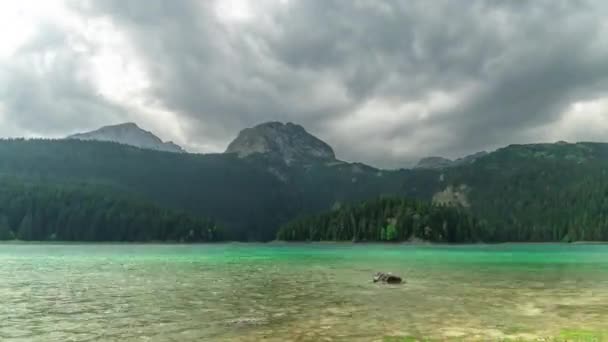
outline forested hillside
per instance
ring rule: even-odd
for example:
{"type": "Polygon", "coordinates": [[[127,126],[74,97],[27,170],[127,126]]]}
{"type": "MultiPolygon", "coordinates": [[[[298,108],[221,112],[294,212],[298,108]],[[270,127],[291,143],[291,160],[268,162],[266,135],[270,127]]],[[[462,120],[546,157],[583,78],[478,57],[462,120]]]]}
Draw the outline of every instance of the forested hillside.
{"type": "Polygon", "coordinates": [[[227,232],[230,239],[260,239],[259,227],[275,227],[278,223],[275,212],[283,213],[289,211],[290,201],[279,200],[286,196],[284,189],[278,179],[272,175],[230,155],[210,155],[178,154],[141,149],[129,146],[105,142],[68,140],[10,140],[0,142],[0,173],[36,181],[102,184],[121,191],[139,195],[163,207],[187,211],[198,216],[216,218],[231,230],[227,232]]]}
{"type": "Polygon", "coordinates": [[[141,199],[117,193],[97,186],[25,183],[14,179],[1,179],[0,184],[0,240],[49,241],[167,241],[190,242],[217,241],[223,238],[221,230],[212,220],[200,218],[181,211],[160,208],[141,199]]]}
{"type": "Polygon", "coordinates": [[[406,241],[412,239],[419,239],[436,242],[457,243],[474,242],[481,241],[488,238],[484,230],[474,218],[469,215],[467,211],[461,208],[436,205],[427,202],[393,198],[383,198],[352,205],[345,205],[338,209],[321,214],[299,218],[283,226],[279,231],[277,236],[278,240],[293,241],[380,241],[387,242],[406,241]]]}
{"type": "Polygon", "coordinates": [[[496,151],[468,166],[445,170],[445,184],[451,184],[455,187],[466,186],[464,192],[469,203],[472,214],[484,220],[486,228],[497,241],[549,241],[608,240],[608,144],[592,143],[581,143],[577,144],[558,144],[514,145],[496,151]]]}
{"type": "Polygon", "coordinates": [[[428,198],[435,190],[435,174],[427,172],[400,171],[384,172],[370,167],[340,162],[330,163],[315,163],[286,165],[281,161],[261,154],[242,159],[232,154],[215,154],[207,155],[166,153],[106,142],[67,140],[0,140],[0,175],[10,176],[36,181],[99,184],[141,196],[163,207],[183,210],[198,216],[214,218],[226,228],[226,238],[232,240],[274,240],[278,226],[303,213],[313,213],[329,208],[337,202],[358,201],[384,194],[397,194],[407,196],[428,198]]]}
{"type": "Polygon", "coordinates": [[[347,207],[351,204],[383,196],[393,196],[455,206],[477,218],[484,232],[470,238],[480,237],[485,241],[543,241],[608,240],[608,144],[601,143],[513,145],[479,157],[470,162],[444,168],[387,171],[356,163],[348,163],[337,160],[295,159],[286,164],[284,156],[275,153],[255,154],[240,159],[237,154],[217,154],[207,155],[166,153],[106,142],[63,140],[1,140],[0,145],[0,175],[29,182],[53,184],[91,184],[136,196],[162,208],[182,210],[194,216],[213,219],[225,229],[223,237],[229,240],[262,241],[274,239],[279,227],[297,217],[317,214],[337,206],[347,207]]]}
{"type": "Polygon", "coordinates": [[[513,145],[479,158],[474,163],[435,170],[433,178],[444,191],[426,199],[448,206],[454,206],[461,214],[465,212],[476,219],[471,231],[449,230],[457,233],[448,239],[446,234],[432,235],[442,231],[437,226],[437,217],[442,217],[444,208],[404,200],[397,206],[393,200],[373,201],[356,206],[347,206],[340,210],[296,220],[285,226],[279,233],[279,238],[290,240],[348,240],[352,238],[376,241],[386,240],[382,232],[387,229],[387,222],[409,213],[420,217],[418,224],[424,226],[425,219],[436,223],[429,225],[431,236],[407,220],[397,219],[396,224],[398,228],[397,240],[407,239],[412,236],[432,241],[451,242],[481,241],[498,242],[585,241],[608,241],[608,145],[601,143],[584,143],[572,144],[560,143],[553,144],[513,145]],[[440,216],[428,216],[431,211],[440,216]]]}

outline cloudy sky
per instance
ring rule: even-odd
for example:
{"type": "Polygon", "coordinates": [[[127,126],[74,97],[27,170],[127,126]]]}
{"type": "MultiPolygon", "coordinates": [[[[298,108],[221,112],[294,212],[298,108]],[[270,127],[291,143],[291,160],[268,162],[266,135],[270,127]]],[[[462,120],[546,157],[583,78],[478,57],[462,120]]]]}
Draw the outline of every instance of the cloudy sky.
{"type": "Polygon", "coordinates": [[[240,129],[266,121],[293,121],[333,145],[339,157],[385,167],[407,166],[426,155],[457,156],[514,143],[565,140],[608,140],[608,7],[603,0],[469,1],[451,0],[202,0],[198,1],[178,0],[0,0],[0,137],[28,136],[56,137],[130,120],[166,139],[174,141],[195,152],[221,152],[240,129]]]}

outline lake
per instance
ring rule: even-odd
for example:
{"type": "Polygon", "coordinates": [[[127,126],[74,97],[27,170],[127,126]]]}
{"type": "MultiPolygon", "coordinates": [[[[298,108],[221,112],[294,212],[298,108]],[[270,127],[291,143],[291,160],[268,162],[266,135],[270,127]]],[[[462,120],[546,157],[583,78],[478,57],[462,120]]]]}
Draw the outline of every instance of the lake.
{"type": "Polygon", "coordinates": [[[0,341],[394,341],[406,340],[406,336],[439,340],[489,341],[511,339],[533,340],[541,338],[582,338],[608,336],[608,245],[496,245],[450,246],[301,244],[142,245],[100,245],[0,244],[0,341]],[[370,280],[376,271],[390,271],[405,277],[407,283],[399,286],[375,284],[370,280]]]}

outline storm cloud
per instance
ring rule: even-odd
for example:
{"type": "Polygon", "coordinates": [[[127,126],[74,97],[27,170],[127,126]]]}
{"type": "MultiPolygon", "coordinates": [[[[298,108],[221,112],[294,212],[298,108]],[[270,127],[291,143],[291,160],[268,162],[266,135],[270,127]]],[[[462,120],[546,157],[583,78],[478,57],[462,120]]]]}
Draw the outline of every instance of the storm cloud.
{"type": "MultiPolygon", "coordinates": [[[[58,136],[122,121],[133,121],[196,152],[220,152],[242,128],[273,120],[297,122],[335,147],[338,157],[385,167],[406,167],[427,154],[453,157],[514,143],[565,140],[606,140],[608,124],[608,7],[600,0],[495,1],[418,0],[396,1],[284,0],[220,0],[214,1],[130,0],[51,1],[54,11],[36,9],[40,1],[12,12],[29,18],[30,33],[0,52],[0,135],[58,136]]],[[[19,18],[3,22],[20,23],[19,18]]]]}

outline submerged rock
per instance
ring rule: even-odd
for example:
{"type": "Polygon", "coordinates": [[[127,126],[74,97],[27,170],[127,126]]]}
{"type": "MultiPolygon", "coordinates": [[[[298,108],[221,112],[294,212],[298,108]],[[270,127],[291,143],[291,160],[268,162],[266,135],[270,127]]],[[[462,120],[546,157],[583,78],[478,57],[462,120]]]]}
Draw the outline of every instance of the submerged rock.
{"type": "Polygon", "coordinates": [[[379,272],[374,275],[373,280],[374,283],[379,282],[390,284],[401,284],[403,281],[401,277],[394,275],[390,273],[380,272],[379,272]]]}

